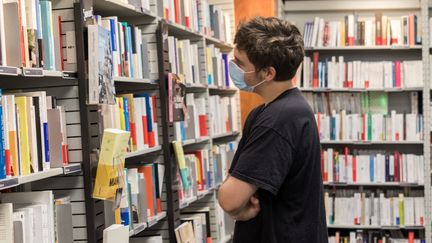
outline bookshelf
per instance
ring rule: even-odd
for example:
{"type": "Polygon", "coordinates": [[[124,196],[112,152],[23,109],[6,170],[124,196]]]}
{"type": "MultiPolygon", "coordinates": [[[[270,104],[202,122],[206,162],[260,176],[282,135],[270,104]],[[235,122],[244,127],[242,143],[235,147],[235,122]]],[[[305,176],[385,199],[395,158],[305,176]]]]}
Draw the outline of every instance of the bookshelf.
{"type": "MultiPolygon", "coordinates": [[[[103,230],[113,223],[113,219],[109,204],[91,198],[98,156],[101,140],[101,128],[102,120],[100,106],[87,104],[88,92],[88,75],[87,64],[88,56],[86,52],[87,40],[86,34],[93,15],[99,15],[103,17],[117,16],[118,20],[138,27],[142,32],[142,36],[146,38],[149,51],[148,59],[151,73],[145,77],[115,76],[113,79],[117,95],[146,93],[156,97],[155,114],[156,114],[159,145],[127,153],[125,164],[129,169],[158,163],[164,165],[165,169],[162,190],[160,195],[162,211],[153,217],[149,217],[147,221],[134,224],[129,234],[133,238],[145,237],[151,235],[161,235],[165,242],[172,242],[175,238],[175,230],[180,224],[180,213],[200,205],[210,208],[211,222],[211,232],[214,242],[222,242],[222,237],[218,237],[219,232],[215,220],[217,199],[215,195],[216,189],[212,188],[199,192],[196,197],[189,201],[180,203],[179,198],[176,172],[178,167],[173,152],[171,143],[174,139],[175,129],[172,122],[168,122],[168,88],[166,80],[169,72],[173,72],[169,66],[167,37],[172,36],[180,40],[189,40],[191,44],[197,44],[200,54],[198,59],[201,66],[198,77],[202,82],[186,83],[186,93],[192,93],[205,100],[205,107],[207,118],[206,123],[208,128],[210,124],[209,99],[211,95],[230,98],[239,104],[238,89],[221,86],[212,86],[207,84],[207,71],[204,49],[211,44],[222,53],[228,53],[233,50],[233,46],[223,41],[170,20],[164,18],[163,1],[149,0],[149,9],[145,9],[135,6],[129,1],[97,0],[80,0],[74,7],[75,24],[77,31],[76,41],[77,57],[78,61],[77,82],[79,94],[80,116],[82,140],[83,180],[79,182],[82,187],[81,196],[85,201],[84,215],[86,226],[76,231],[75,239],[90,242],[98,242],[102,240],[103,230]]],[[[213,145],[222,142],[237,141],[240,129],[225,134],[215,135],[208,130],[206,136],[200,136],[182,141],[182,145],[187,152],[195,151],[201,149],[211,149],[213,145]]],[[[207,1],[229,12],[233,25],[233,1],[211,1],[207,1]]],[[[236,127],[240,128],[240,120],[236,119],[236,127]]],[[[201,22],[203,17],[201,12],[198,17],[201,22]]],[[[237,118],[241,116],[237,109],[237,118]]]]}
{"type": "MultiPolygon", "coordinates": [[[[395,231],[406,232],[399,235],[407,239],[407,232],[415,232],[416,239],[423,239],[427,242],[431,242],[432,234],[431,223],[431,215],[430,144],[430,77],[429,42],[430,29],[429,22],[431,1],[423,0],[395,1],[361,1],[351,0],[343,1],[324,0],[320,1],[285,1],[282,16],[296,24],[302,33],[305,31],[304,27],[306,23],[313,23],[315,17],[323,18],[325,22],[340,21],[344,22],[344,17],[353,14],[361,21],[374,21],[377,12],[387,16],[389,20],[412,14],[417,14],[422,27],[418,29],[422,34],[422,42],[413,44],[383,45],[369,45],[361,46],[357,44],[350,46],[322,46],[313,44],[305,48],[306,56],[312,57],[314,53],[319,52],[319,61],[329,60],[333,57],[343,56],[348,62],[353,61],[369,62],[401,60],[414,60],[421,61],[421,68],[423,72],[421,79],[423,84],[412,87],[384,88],[317,88],[303,87],[298,79],[300,89],[307,97],[309,94],[330,95],[338,93],[360,94],[385,93],[389,96],[398,97],[394,99],[402,99],[414,92],[422,96],[418,103],[422,108],[423,122],[424,126],[423,133],[423,139],[416,141],[373,141],[327,140],[320,141],[324,148],[342,149],[347,148],[351,151],[369,152],[378,151],[386,151],[390,152],[401,151],[418,155],[423,155],[424,161],[424,184],[394,182],[346,183],[324,182],[325,191],[338,197],[344,197],[356,192],[362,193],[394,191],[402,193],[407,191],[414,194],[406,194],[424,197],[424,210],[425,222],[424,226],[373,226],[328,224],[329,236],[339,235],[346,237],[347,232],[362,230],[366,236],[368,231],[375,232],[395,231]]],[[[411,109],[404,109],[401,102],[390,106],[394,109],[403,109],[408,113],[411,109]]]]}

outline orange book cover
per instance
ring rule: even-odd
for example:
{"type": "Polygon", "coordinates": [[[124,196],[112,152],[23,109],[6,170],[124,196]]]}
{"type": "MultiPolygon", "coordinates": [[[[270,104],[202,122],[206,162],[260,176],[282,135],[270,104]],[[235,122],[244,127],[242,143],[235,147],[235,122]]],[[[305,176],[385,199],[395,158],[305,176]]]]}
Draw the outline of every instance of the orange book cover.
{"type": "Polygon", "coordinates": [[[409,14],[409,45],[415,45],[415,28],[414,23],[415,25],[414,16],[412,13],[410,16],[409,14]]]}
{"type": "Polygon", "coordinates": [[[146,185],[146,192],[147,208],[149,209],[150,213],[149,215],[150,217],[155,216],[155,206],[154,202],[155,200],[154,196],[153,179],[153,167],[151,166],[144,166],[139,168],[139,172],[144,174],[144,177],[146,185]]]}

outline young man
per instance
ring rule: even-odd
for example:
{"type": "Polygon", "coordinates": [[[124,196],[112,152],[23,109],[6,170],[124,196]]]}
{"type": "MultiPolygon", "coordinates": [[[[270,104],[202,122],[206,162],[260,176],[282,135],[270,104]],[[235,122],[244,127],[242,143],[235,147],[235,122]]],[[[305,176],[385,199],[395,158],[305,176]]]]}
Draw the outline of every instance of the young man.
{"type": "Polygon", "coordinates": [[[328,243],[320,163],[320,142],[313,112],[299,90],[291,82],[304,57],[303,39],[298,29],[286,21],[275,18],[264,18],[258,17],[240,25],[235,37],[234,59],[230,63],[230,76],[237,87],[243,90],[258,93],[266,102],[252,111],[249,115],[244,126],[243,135],[229,171],[229,175],[218,191],[218,200],[222,208],[236,220],[234,235],[234,243],[328,243]]]}

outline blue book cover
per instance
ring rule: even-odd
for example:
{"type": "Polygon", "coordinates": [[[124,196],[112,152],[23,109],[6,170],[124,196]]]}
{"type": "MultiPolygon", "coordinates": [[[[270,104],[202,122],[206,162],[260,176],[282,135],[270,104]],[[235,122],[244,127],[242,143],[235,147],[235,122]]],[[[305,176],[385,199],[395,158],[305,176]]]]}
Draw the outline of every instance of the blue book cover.
{"type": "MultiPolygon", "coordinates": [[[[3,127],[3,122],[2,124],[3,118],[3,103],[2,105],[0,101],[0,154],[0,179],[2,179],[6,178],[6,160],[4,146],[4,139],[5,139],[3,127]]],[[[2,96],[2,91],[0,88],[0,99],[2,96]]]]}
{"type": "Polygon", "coordinates": [[[110,29],[111,39],[112,51],[117,51],[116,44],[117,44],[116,41],[116,29],[115,20],[113,19],[109,19],[110,23],[110,29]]]}
{"type": "Polygon", "coordinates": [[[130,127],[129,112],[129,108],[128,99],[124,98],[123,101],[123,107],[125,122],[125,129],[126,131],[130,131],[130,127]]]}
{"type": "Polygon", "coordinates": [[[120,213],[121,223],[126,226],[129,226],[131,221],[130,220],[129,201],[130,194],[129,193],[128,173],[128,169],[126,168],[124,168],[123,181],[124,179],[124,187],[122,193],[122,197],[121,201],[123,202],[123,205],[120,205],[120,213]],[[126,199],[127,205],[124,205],[124,197],[128,198],[126,199]]]}
{"type": "Polygon", "coordinates": [[[331,126],[330,129],[331,129],[330,132],[330,140],[336,140],[336,118],[332,116],[330,119],[331,126]]]}
{"type": "Polygon", "coordinates": [[[225,73],[224,71],[225,77],[225,86],[228,87],[230,86],[229,74],[228,59],[228,55],[225,53],[223,54],[222,55],[224,66],[225,73]]]}
{"type": "Polygon", "coordinates": [[[153,132],[153,118],[151,114],[152,108],[150,104],[150,98],[151,98],[149,94],[145,93],[140,93],[142,94],[135,94],[134,97],[141,97],[145,98],[146,108],[145,106],[147,117],[146,115],[147,119],[148,132],[153,132]]]}
{"type": "Polygon", "coordinates": [[[369,169],[370,174],[370,182],[374,182],[375,181],[374,174],[374,155],[370,155],[369,158],[370,156],[370,166],[369,164],[370,170],[369,169]]]}
{"type": "Polygon", "coordinates": [[[134,77],[133,57],[132,46],[132,39],[131,26],[127,26],[127,37],[128,35],[127,42],[128,47],[129,65],[129,71],[130,77],[134,77]]]}
{"type": "Polygon", "coordinates": [[[47,162],[51,161],[50,160],[49,142],[48,125],[48,124],[49,123],[45,122],[43,124],[43,132],[45,148],[45,157],[47,162]]]}
{"type": "Polygon", "coordinates": [[[54,46],[54,42],[52,28],[52,8],[51,1],[40,1],[41,15],[42,33],[44,46],[43,47],[43,51],[44,69],[47,70],[55,70],[54,46]]]}

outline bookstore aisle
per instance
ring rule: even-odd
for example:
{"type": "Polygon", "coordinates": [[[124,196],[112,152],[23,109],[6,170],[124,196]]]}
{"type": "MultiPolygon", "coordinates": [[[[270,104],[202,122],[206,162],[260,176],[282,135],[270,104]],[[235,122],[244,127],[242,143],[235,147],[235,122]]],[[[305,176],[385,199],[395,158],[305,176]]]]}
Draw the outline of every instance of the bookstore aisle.
{"type": "Polygon", "coordinates": [[[234,17],[233,0],[144,0],[140,1],[122,0],[0,0],[0,128],[0,241],[5,243],[28,242],[93,242],[228,242],[232,239],[233,222],[218,205],[215,193],[225,177],[240,135],[240,108],[238,91],[229,80],[227,67],[233,46],[234,17]]]}
{"type": "Polygon", "coordinates": [[[321,157],[322,173],[325,191],[325,205],[330,243],[350,242],[431,242],[431,223],[430,116],[430,41],[432,20],[429,16],[432,5],[427,0],[397,1],[358,1],[354,0],[340,1],[323,0],[319,1],[285,1],[283,17],[295,23],[303,33],[305,44],[305,56],[303,66],[298,72],[296,82],[315,113],[322,146],[321,157]]]}

